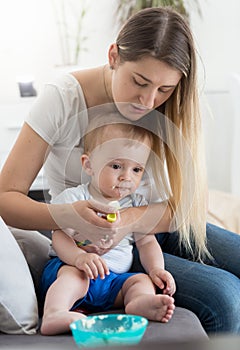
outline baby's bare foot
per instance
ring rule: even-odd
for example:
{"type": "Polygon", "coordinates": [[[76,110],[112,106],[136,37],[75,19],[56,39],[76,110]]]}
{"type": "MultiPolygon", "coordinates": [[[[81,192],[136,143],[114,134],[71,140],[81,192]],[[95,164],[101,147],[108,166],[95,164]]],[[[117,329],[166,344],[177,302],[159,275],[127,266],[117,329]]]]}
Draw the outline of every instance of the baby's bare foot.
{"type": "Polygon", "coordinates": [[[41,328],[41,334],[44,335],[54,335],[69,332],[70,328],[69,329],[70,323],[71,323],[79,319],[86,317],[85,315],[77,312],[65,311],[58,311],[53,313],[46,315],[43,316],[41,328]]]}
{"type": "Polygon", "coordinates": [[[132,301],[127,304],[125,309],[126,313],[131,314],[135,314],[143,316],[150,320],[162,322],[166,323],[170,320],[173,314],[175,307],[173,298],[167,295],[159,295],[161,294],[155,295],[146,294],[139,296],[132,301]]]}

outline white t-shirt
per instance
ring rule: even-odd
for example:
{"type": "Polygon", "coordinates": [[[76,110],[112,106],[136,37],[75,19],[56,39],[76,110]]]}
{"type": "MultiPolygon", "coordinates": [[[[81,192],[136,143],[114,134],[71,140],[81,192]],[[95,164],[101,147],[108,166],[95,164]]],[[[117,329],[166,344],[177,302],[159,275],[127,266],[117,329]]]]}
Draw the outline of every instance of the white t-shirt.
{"type": "MultiPolygon", "coordinates": [[[[133,233],[128,233],[118,245],[102,256],[110,270],[116,273],[123,273],[129,271],[132,264],[133,257],[132,252],[132,245],[134,241],[133,233]]],[[[65,190],[56,197],[53,202],[58,204],[63,203],[72,203],[81,200],[90,200],[91,196],[88,189],[88,184],[84,184],[73,188],[69,188],[65,190]]],[[[124,208],[136,206],[142,206],[147,205],[147,201],[139,194],[134,193],[125,197],[119,201],[120,208],[124,208]]]]}
{"type": "Polygon", "coordinates": [[[51,149],[44,166],[44,172],[50,188],[50,195],[54,198],[58,193],[62,192],[65,188],[75,186],[82,182],[81,176],[82,170],[80,158],[83,150],[81,143],[81,139],[85,131],[88,124],[88,116],[84,96],[80,84],[70,73],[63,76],[54,83],[49,83],[45,84],[40,94],[35,102],[26,119],[27,124],[45,140],[50,145],[51,149]]]}
{"type": "MultiPolygon", "coordinates": [[[[47,179],[50,190],[50,195],[53,198],[67,188],[76,186],[80,184],[89,182],[89,178],[82,170],[81,162],[80,158],[83,151],[83,146],[82,137],[83,137],[89,122],[89,113],[103,106],[98,106],[88,111],[83,92],[79,83],[72,74],[67,74],[60,77],[55,82],[45,84],[41,92],[30,111],[26,119],[26,123],[50,145],[50,152],[46,160],[44,167],[44,173],[47,179]]],[[[137,192],[141,193],[149,202],[157,201],[159,197],[157,193],[154,193],[155,187],[150,185],[148,176],[143,176],[143,180],[137,192]]]]}

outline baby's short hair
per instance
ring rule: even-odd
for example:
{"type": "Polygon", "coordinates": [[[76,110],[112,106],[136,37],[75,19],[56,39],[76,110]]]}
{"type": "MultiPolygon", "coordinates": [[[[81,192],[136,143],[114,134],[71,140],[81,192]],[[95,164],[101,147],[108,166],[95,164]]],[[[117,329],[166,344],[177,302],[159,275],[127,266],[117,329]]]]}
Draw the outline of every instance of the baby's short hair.
{"type": "Polygon", "coordinates": [[[129,139],[129,143],[134,140],[145,143],[147,139],[152,149],[157,136],[149,130],[130,121],[122,116],[118,113],[109,113],[111,114],[97,116],[90,122],[86,131],[84,138],[84,153],[88,154],[92,152],[96,147],[113,138],[117,138],[126,139],[126,144],[129,139]],[[117,135],[111,136],[111,130],[117,131],[117,135]]]}

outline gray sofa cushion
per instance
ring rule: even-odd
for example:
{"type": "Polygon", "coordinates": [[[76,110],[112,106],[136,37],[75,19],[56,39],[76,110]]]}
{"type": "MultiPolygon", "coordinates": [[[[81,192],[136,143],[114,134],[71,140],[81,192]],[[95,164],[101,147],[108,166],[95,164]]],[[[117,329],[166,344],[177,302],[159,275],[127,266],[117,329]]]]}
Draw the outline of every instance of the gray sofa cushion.
{"type": "MultiPolygon", "coordinates": [[[[150,321],[141,343],[142,344],[151,342],[160,344],[163,343],[169,343],[176,342],[178,343],[192,341],[196,342],[208,339],[208,338],[197,317],[191,312],[183,308],[177,307],[173,316],[169,323],[162,323],[150,321]]],[[[72,336],[71,333],[57,336],[43,336],[38,333],[37,335],[28,336],[10,335],[6,335],[0,334],[0,346],[1,350],[5,347],[8,349],[38,349],[51,350],[55,349],[62,350],[60,349],[76,350],[77,348],[72,336]]],[[[117,312],[121,312],[121,310],[117,310],[117,312]]]]}

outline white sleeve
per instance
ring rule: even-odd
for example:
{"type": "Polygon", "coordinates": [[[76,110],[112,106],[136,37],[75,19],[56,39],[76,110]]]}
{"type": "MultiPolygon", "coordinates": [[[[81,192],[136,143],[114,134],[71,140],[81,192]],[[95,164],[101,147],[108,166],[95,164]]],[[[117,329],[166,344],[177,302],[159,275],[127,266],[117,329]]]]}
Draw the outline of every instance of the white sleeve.
{"type": "Polygon", "coordinates": [[[71,142],[68,137],[76,132],[78,137],[81,137],[88,122],[86,102],[82,89],[78,81],[70,74],[62,75],[54,82],[45,84],[40,92],[40,93],[32,107],[29,114],[25,120],[29,125],[36,132],[50,145],[67,143],[71,142]]]}
{"type": "Polygon", "coordinates": [[[46,84],[43,88],[33,105],[31,109],[29,114],[25,120],[27,124],[45,140],[48,144],[53,145],[60,136],[57,132],[62,129],[61,127],[65,114],[64,105],[58,90],[57,87],[51,84],[46,84]]]}

